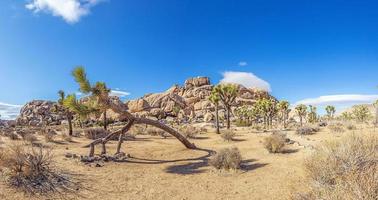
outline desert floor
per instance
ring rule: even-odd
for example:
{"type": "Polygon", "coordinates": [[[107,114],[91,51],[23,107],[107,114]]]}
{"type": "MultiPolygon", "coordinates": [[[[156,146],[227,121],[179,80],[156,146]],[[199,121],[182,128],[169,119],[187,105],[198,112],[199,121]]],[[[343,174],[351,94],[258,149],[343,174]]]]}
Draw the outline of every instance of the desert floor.
{"type": "MultiPolygon", "coordinates": [[[[264,149],[262,141],[270,132],[263,133],[246,128],[234,128],[237,133],[234,141],[226,142],[211,130],[207,133],[199,135],[197,139],[191,139],[201,150],[189,150],[172,137],[165,139],[158,136],[138,135],[135,140],[127,141],[123,144],[123,152],[130,154],[131,158],[124,162],[105,162],[101,168],[93,165],[86,165],[77,160],[65,157],[65,153],[71,153],[87,155],[88,149],[81,147],[90,141],[83,138],[76,138],[70,143],[65,142],[49,144],[53,146],[56,163],[61,169],[75,174],[74,177],[79,180],[82,186],[78,191],[73,194],[54,195],[53,197],[32,197],[16,191],[0,183],[0,199],[91,199],[95,200],[118,199],[140,200],[144,199],[163,200],[171,199],[184,200],[196,200],[259,199],[287,199],[290,192],[304,189],[303,179],[304,175],[303,164],[305,157],[311,154],[318,145],[326,140],[334,140],[345,134],[349,134],[354,131],[349,131],[342,133],[330,133],[327,128],[322,128],[320,132],[309,136],[298,136],[292,131],[286,131],[288,137],[296,142],[286,147],[286,154],[270,154],[264,149]],[[235,147],[240,149],[244,162],[241,170],[228,172],[215,170],[207,164],[212,152],[225,147],[235,147]]],[[[375,132],[374,128],[365,128],[361,130],[354,130],[357,134],[375,132]]],[[[107,144],[109,153],[115,152],[116,141],[107,144]]],[[[43,142],[43,137],[39,135],[39,140],[43,142]]],[[[101,149],[96,147],[96,154],[101,149]]],[[[7,139],[3,138],[6,144],[7,139]]]]}

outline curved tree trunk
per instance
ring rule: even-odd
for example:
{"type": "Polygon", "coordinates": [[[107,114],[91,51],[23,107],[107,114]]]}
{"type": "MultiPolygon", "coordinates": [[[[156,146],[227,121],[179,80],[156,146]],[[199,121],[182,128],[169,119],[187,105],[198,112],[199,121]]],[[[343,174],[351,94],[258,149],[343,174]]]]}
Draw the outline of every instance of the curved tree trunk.
{"type": "Polygon", "coordinates": [[[161,129],[167,132],[179,140],[186,148],[191,149],[196,149],[196,146],[188,140],[178,132],[170,127],[158,121],[149,119],[147,118],[139,118],[134,116],[123,108],[123,107],[118,105],[111,102],[109,102],[110,108],[111,109],[115,112],[119,114],[123,117],[129,120],[125,127],[122,128],[122,130],[117,131],[110,134],[104,138],[101,138],[93,141],[89,144],[83,147],[90,147],[90,150],[89,157],[93,157],[94,155],[94,149],[95,145],[102,143],[102,153],[106,153],[106,149],[105,144],[109,141],[111,137],[118,134],[119,136],[120,134],[119,139],[117,147],[117,152],[115,153],[119,153],[123,142],[123,135],[135,124],[144,124],[153,126],[161,129]]]}

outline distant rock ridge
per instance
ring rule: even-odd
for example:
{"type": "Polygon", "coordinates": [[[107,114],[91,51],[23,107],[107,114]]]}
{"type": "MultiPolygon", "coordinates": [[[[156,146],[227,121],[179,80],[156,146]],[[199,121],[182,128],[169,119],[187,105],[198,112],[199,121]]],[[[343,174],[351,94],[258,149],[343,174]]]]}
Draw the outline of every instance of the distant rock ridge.
{"type": "MultiPolygon", "coordinates": [[[[183,86],[178,85],[174,85],[165,91],[160,93],[153,93],[147,94],[140,98],[123,103],[118,97],[112,97],[112,101],[123,106],[132,113],[141,117],[152,117],[160,119],[170,119],[174,118],[182,120],[190,120],[209,121],[213,119],[212,113],[215,108],[208,99],[211,93],[213,86],[208,77],[194,77],[186,80],[183,86]]],[[[33,100],[23,106],[16,121],[18,125],[26,126],[59,125],[65,120],[64,114],[55,101],[33,100]]],[[[268,92],[249,88],[239,85],[239,92],[233,108],[244,104],[253,105],[258,98],[274,98],[268,92]]],[[[107,114],[109,118],[115,121],[121,121],[120,116],[109,109],[107,114]]],[[[224,114],[224,110],[220,107],[220,115],[224,114]]]]}

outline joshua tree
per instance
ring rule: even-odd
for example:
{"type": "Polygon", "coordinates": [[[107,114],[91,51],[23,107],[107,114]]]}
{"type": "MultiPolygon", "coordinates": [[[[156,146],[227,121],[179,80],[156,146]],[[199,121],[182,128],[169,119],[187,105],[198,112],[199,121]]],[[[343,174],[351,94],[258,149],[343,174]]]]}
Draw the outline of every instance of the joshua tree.
{"type": "Polygon", "coordinates": [[[375,126],[377,126],[378,124],[378,100],[376,100],[373,104],[375,108],[375,115],[376,119],[375,120],[375,126]]]}
{"type": "Polygon", "coordinates": [[[227,129],[230,129],[230,117],[231,107],[232,105],[235,101],[238,91],[238,86],[234,84],[220,84],[216,86],[215,86],[213,90],[219,97],[220,100],[224,106],[226,110],[227,129]]]}
{"type": "Polygon", "coordinates": [[[305,117],[307,113],[307,106],[303,104],[299,104],[301,105],[297,105],[295,109],[300,119],[300,123],[302,127],[303,125],[303,117],[305,117]]]}
{"type": "Polygon", "coordinates": [[[369,109],[366,105],[358,105],[353,107],[353,111],[352,111],[354,116],[357,121],[362,122],[366,122],[366,120],[370,117],[371,117],[369,109]]]}
{"type": "Polygon", "coordinates": [[[72,124],[73,114],[69,108],[70,107],[68,107],[64,105],[64,101],[66,100],[65,92],[63,90],[59,90],[58,92],[59,98],[58,103],[64,110],[64,112],[66,116],[68,122],[68,126],[69,130],[68,132],[69,136],[72,136],[73,132],[73,128],[72,124]]]}
{"type": "MultiPolygon", "coordinates": [[[[106,149],[105,145],[113,136],[118,135],[119,137],[116,154],[120,153],[121,146],[123,142],[124,134],[135,124],[144,124],[154,126],[163,130],[175,137],[189,149],[194,149],[197,147],[192,143],[191,143],[183,136],[178,132],[170,127],[158,121],[146,118],[137,117],[133,115],[126,110],[120,105],[114,103],[108,96],[107,92],[102,90],[108,90],[105,86],[105,84],[101,82],[92,86],[86,76],[85,71],[83,67],[78,67],[74,69],[73,74],[76,81],[80,87],[80,91],[89,95],[90,103],[94,105],[106,105],[107,107],[120,115],[120,117],[127,119],[127,123],[122,129],[112,133],[103,138],[95,140],[84,147],[90,147],[89,157],[94,157],[94,147],[98,144],[102,144],[102,153],[106,154],[106,149]]],[[[92,108],[90,107],[84,106],[85,109],[92,108]]]]}
{"type": "Polygon", "coordinates": [[[345,111],[346,112],[341,113],[341,116],[340,116],[342,120],[349,121],[353,119],[353,113],[345,111]]]}
{"type": "Polygon", "coordinates": [[[325,110],[326,110],[328,118],[331,119],[333,119],[334,115],[336,111],[336,108],[333,106],[327,105],[329,106],[326,106],[325,110]]]}
{"type": "Polygon", "coordinates": [[[255,103],[255,106],[259,113],[262,115],[264,123],[264,128],[270,128],[272,125],[273,118],[276,113],[277,109],[276,110],[275,101],[272,99],[268,99],[264,98],[259,100],[255,103]]]}
{"type": "Polygon", "coordinates": [[[290,110],[289,107],[290,107],[290,103],[287,101],[283,100],[281,101],[277,104],[277,108],[279,113],[279,117],[282,123],[283,123],[283,127],[286,128],[287,125],[286,122],[287,121],[290,110]]]}
{"type": "Polygon", "coordinates": [[[209,100],[214,104],[215,108],[215,117],[216,133],[219,134],[220,134],[219,121],[219,104],[220,98],[217,92],[213,89],[213,90],[210,96],[209,95],[209,100]]]}
{"type": "Polygon", "coordinates": [[[308,119],[310,123],[314,123],[318,121],[317,112],[317,108],[315,106],[309,105],[309,108],[308,119]]]}

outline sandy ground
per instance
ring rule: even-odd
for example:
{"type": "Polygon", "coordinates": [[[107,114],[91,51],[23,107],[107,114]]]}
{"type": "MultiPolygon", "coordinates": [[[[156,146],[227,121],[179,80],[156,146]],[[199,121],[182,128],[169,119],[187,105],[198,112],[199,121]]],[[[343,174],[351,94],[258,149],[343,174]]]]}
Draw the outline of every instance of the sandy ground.
{"type": "MultiPolygon", "coordinates": [[[[86,155],[89,150],[81,147],[90,141],[83,138],[75,138],[73,143],[52,144],[57,166],[63,169],[76,174],[75,177],[79,179],[83,187],[73,195],[68,195],[49,197],[31,197],[0,184],[0,199],[73,199],[114,200],[118,199],[141,200],[165,200],[169,199],[180,200],[210,200],[247,199],[287,199],[291,191],[303,189],[303,159],[312,152],[314,147],[326,140],[336,139],[345,133],[331,133],[325,128],[315,135],[301,137],[296,135],[293,131],[286,132],[289,138],[297,142],[287,146],[287,152],[283,154],[269,154],[263,147],[262,140],[271,133],[258,133],[248,128],[237,128],[237,135],[235,141],[229,142],[224,141],[220,136],[213,133],[202,134],[196,139],[191,140],[201,149],[197,150],[188,150],[174,138],[165,139],[158,136],[138,135],[135,140],[125,142],[122,150],[133,157],[124,162],[107,162],[101,167],[88,166],[73,159],[65,158],[65,153],[72,153],[86,155]],[[242,170],[229,172],[217,171],[207,164],[212,152],[225,147],[235,147],[239,148],[244,160],[242,170]]],[[[110,154],[115,151],[116,142],[110,142],[108,146],[110,154]]],[[[373,132],[372,128],[363,132],[373,132]]],[[[97,148],[96,153],[101,150],[97,148]]]]}

